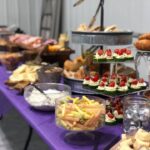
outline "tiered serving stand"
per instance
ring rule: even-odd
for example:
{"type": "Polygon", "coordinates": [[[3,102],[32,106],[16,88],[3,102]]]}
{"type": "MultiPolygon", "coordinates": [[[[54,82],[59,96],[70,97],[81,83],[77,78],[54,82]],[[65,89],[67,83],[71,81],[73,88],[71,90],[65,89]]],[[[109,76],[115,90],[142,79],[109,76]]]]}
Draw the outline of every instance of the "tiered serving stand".
{"type": "MultiPolygon", "coordinates": [[[[102,30],[103,31],[96,32],[90,32],[82,31],[84,32],[76,31],[72,31],[72,42],[78,44],[80,44],[82,48],[85,45],[91,45],[95,47],[100,47],[102,50],[104,46],[127,46],[127,47],[132,44],[132,38],[133,32],[128,30],[124,31],[114,32],[104,32],[103,30],[104,28],[104,0],[100,0],[100,7],[98,8],[101,8],[100,22],[100,26],[102,30]]],[[[98,95],[105,96],[113,98],[117,96],[123,96],[131,94],[135,94],[136,93],[140,91],[132,91],[125,93],[117,95],[119,94],[115,94],[111,95],[105,94],[105,93],[90,89],[91,88],[84,88],[82,85],[82,80],[71,79],[65,78],[64,81],[72,87],[72,92],[79,94],[98,95]]],[[[114,68],[117,68],[117,65],[119,63],[135,63],[135,69],[138,70],[137,67],[137,59],[141,54],[142,53],[137,53],[136,58],[135,60],[126,61],[122,61],[116,62],[118,61],[113,61],[107,62],[109,61],[100,62],[96,61],[96,62],[93,60],[94,63],[105,64],[110,64],[110,71],[111,73],[113,69],[112,68],[114,64],[116,67],[114,68]]],[[[117,69],[115,69],[116,74],[117,73],[117,69]]],[[[139,90],[142,91],[144,90],[139,90]]],[[[138,78],[138,75],[137,76],[138,78]]]]}

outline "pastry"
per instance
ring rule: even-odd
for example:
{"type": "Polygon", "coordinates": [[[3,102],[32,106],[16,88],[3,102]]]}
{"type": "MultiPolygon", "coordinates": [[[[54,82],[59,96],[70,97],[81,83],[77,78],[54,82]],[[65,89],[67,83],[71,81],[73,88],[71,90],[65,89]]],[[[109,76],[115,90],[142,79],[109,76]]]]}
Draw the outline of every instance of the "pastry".
{"type": "Polygon", "coordinates": [[[123,113],[122,109],[116,109],[116,111],[115,109],[113,113],[115,117],[117,122],[122,122],[123,120],[123,113]]]}
{"type": "Polygon", "coordinates": [[[125,58],[124,53],[122,49],[116,49],[115,48],[113,57],[118,60],[124,60],[125,58]]]}
{"type": "Polygon", "coordinates": [[[121,81],[118,87],[118,91],[121,92],[127,92],[128,91],[128,87],[126,83],[124,82],[126,81],[121,81]]]}
{"type": "Polygon", "coordinates": [[[137,49],[142,50],[146,50],[144,51],[149,50],[150,50],[150,40],[144,39],[140,40],[137,40],[134,44],[137,49]]]}
{"type": "Polygon", "coordinates": [[[105,52],[106,59],[108,60],[112,60],[113,58],[112,51],[109,49],[108,48],[105,52]]]}
{"type": "Polygon", "coordinates": [[[116,25],[113,25],[106,27],[104,31],[105,32],[112,32],[116,31],[117,27],[116,25]]]}
{"type": "Polygon", "coordinates": [[[105,83],[102,81],[101,81],[97,89],[97,90],[102,91],[106,90],[105,89],[105,83]]]}
{"type": "Polygon", "coordinates": [[[90,76],[86,76],[83,81],[83,85],[89,85],[90,81],[90,76]]]}
{"type": "Polygon", "coordinates": [[[117,86],[115,82],[113,81],[109,83],[108,86],[105,87],[105,91],[108,93],[115,93],[117,89],[117,86]]]}
{"type": "Polygon", "coordinates": [[[145,88],[147,85],[144,80],[143,78],[142,78],[138,80],[138,86],[142,87],[140,88],[145,88]]]}
{"type": "Polygon", "coordinates": [[[80,24],[80,25],[77,29],[77,31],[87,31],[88,28],[86,24],[80,24]]]}
{"type": "Polygon", "coordinates": [[[97,74],[93,76],[90,78],[89,86],[93,88],[97,88],[99,84],[100,78],[99,80],[99,75],[97,74]]]}
{"type": "Polygon", "coordinates": [[[104,50],[100,49],[99,49],[94,56],[94,59],[100,61],[104,61],[106,58],[104,50]]]}
{"type": "Polygon", "coordinates": [[[145,39],[150,40],[150,33],[146,33],[140,36],[139,37],[138,39],[141,40],[145,39]]]}
{"type": "Polygon", "coordinates": [[[114,115],[110,112],[108,112],[107,114],[106,112],[105,119],[105,123],[108,125],[115,125],[116,124],[116,120],[114,115]]]}
{"type": "Polygon", "coordinates": [[[138,79],[137,81],[136,79],[132,81],[131,84],[130,88],[134,90],[137,90],[141,88],[138,84],[138,79]]]}
{"type": "Polygon", "coordinates": [[[85,71],[83,67],[81,66],[78,71],[74,73],[74,78],[77,79],[84,79],[85,77],[85,71]]]}

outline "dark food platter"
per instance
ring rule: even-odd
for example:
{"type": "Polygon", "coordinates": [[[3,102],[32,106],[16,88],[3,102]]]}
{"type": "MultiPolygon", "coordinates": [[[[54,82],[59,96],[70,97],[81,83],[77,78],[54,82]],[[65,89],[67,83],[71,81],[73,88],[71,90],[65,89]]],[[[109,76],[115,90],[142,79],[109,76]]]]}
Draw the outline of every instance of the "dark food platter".
{"type": "Polygon", "coordinates": [[[143,91],[147,90],[148,84],[147,85],[145,88],[142,88],[138,90],[129,89],[128,92],[118,92],[110,93],[103,91],[105,92],[99,91],[96,89],[91,88],[88,86],[83,86],[83,89],[87,89],[95,92],[103,96],[110,97],[110,98],[114,98],[120,96],[125,96],[138,93],[141,92],[145,92],[143,91]]]}
{"type": "Polygon", "coordinates": [[[124,59],[116,60],[118,59],[106,60],[98,60],[94,58],[93,61],[95,63],[129,63],[134,62],[134,58],[132,59],[124,59]]]}
{"type": "Polygon", "coordinates": [[[102,32],[104,31],[96,32],[89,32],[83,31],[85,32],[77,31],[72,31],[72,42],[80,44],[84,44],[101,45],[130,45],[132,42],[132,36],[133,32],[131,31],[127,31],[111,32],[102,32]]]}
{"type": "Polygon", "coordinates": [[[148,87],[148,83],[147,82],[147,87],[145,88],[140,89],[138,90],[134,90],[130,89],[129,91],[124,93],[116,92],[112,94],[111,93],[101,92],[95,89],[88,87],[90,86],[85,86],[81,83],[83,83],[83,80],[80,80],[69,78],[64,77],[64,83],[70,86],[71,86],[71,88],[72,92],[78,94],[93,95],[97,95],[107,97],[114,98],[120,96],[125,96],[131,94],[129,95],[134,94],[135,94],[139,92],[144,92],[147,88],[148,87]]]}

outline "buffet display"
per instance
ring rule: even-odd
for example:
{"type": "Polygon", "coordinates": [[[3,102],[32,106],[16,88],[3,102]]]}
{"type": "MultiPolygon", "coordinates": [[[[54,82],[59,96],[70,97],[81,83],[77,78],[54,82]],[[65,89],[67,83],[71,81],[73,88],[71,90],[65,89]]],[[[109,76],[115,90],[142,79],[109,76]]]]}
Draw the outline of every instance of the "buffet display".
{"type": "MultiPolygon", "coordinates": [[[[72,41],[75,43],[97,45],[94,55],[87,56],[83,54],[70,61],[69,55],[75,52],[69,48],[68,43],[69,40],[67,34],[61,34],[58,40],[50,39],[45,40],[41,37],[24,34],[15,34],[10,36],[8,41],[0,39],[0,46],[18,47],[24,50],[26,52],[6,52],[0,54],[0,63],[9,70],[13,70],[7,81],[5,83],[12,89],[23,91],[26,102],[33,108],[42,111],[55,111],[55,115],[56,125],[59,127],[69,131],[80,132],[84,132],[94,131],[105,125],[103,124],[110,125],[123,124],[124,132],[132,133],[134,131],[139,130],[131,136],[123,134],[120,142],[111,149],[114,150],[128,150],[150,149],[150,133],[144,130],[144,126],[149,131],[148,127],[150,124],[150,109],[148,99],[150,99],[150,91],[147,91],[148,83],[142,78],[136,78],[135,70],[120,64],[128,62],[134,62],[134,57],[131,49],[126,48],[104,49],[103,46],[112,45],[128,45],[132,43],[132,32],[127,30],[121,30],[115,25],[113,25],[106,27],[92,25],[80,24],[76,31],[72,31],[72,41]],[[112,71],[105,68],[106,73],[100,75],[100,63],[116,64],[112,71]],[[123,98],[128,95],[144,91],[143,97],[148,98],[137,101],[136,100],[140,98],[134,97],[122,101],[123,98]],[[30,54],[36,53],[34,61],[39,60],[38,64],[34,62],[28,64],[23,62],[24,58],[27,60],[26,54],[30,54]],[[51,63],[55,62],[59,63],[59,66],[46,63],[46,65],[42,64],[43,60],[51,63]],[[80,96],[74,96],[72,93],[80,94],[80,96]],[[105,99],[105,100],[98,98],[102,95],[105,99]],[[99,97],[91,96],[88,95],[98,95],[99,97]],[[61,85],[60,82],[66,83],[61,85]]],[[[141,51],[150,51],[150,33],[147,33],[140,36],[134,44],[137,49],[141,51]]]]}
{"type": "Polygon", "coordinates": [[[96,54],[94,56],[94,61],[97,62],[104,62],[104,63],[108,62],[112,63],[110,62],[123,62],[121,61],[125,62],[130,60],[134,60],[134,57],[131,51],[132,50],[130,50],[126,48],[121,48],[123,49],[115,49],[114,52],[110,49],[103,50],[101,49],[97,50],[96,54]]]}

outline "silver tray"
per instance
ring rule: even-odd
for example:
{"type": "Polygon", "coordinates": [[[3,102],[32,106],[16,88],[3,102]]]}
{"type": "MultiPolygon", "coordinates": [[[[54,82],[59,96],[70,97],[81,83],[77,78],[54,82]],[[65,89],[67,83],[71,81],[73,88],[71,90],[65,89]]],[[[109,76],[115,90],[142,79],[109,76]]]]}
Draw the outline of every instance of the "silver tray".
{"type": "Polygon", "coordinates": [[[133,32],[131,31],[115,32],[88,32],[72,31],[72,41],[73,43],[84,44],[101,45],[128,45],[132,44],[132,38],[133,32]]]}

